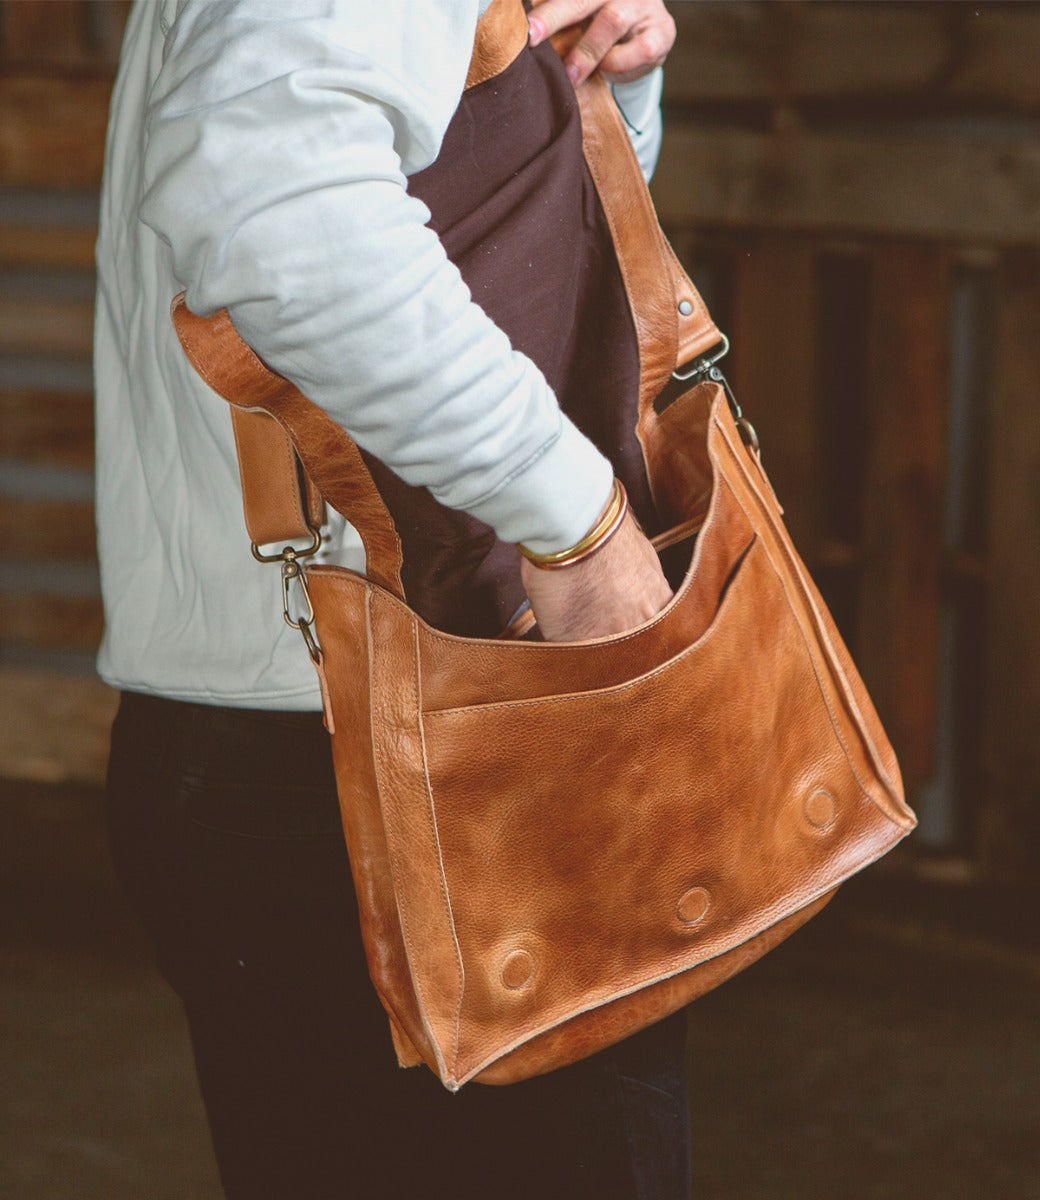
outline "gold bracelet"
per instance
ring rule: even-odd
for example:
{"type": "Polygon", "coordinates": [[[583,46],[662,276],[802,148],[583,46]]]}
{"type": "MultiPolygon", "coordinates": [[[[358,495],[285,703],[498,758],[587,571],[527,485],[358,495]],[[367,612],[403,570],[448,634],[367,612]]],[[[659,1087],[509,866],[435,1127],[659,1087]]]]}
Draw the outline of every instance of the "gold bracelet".
{"type": "Polygon", "coordinates": [[[519,552],[537,568],[551,570],[569,567],[590,557],[605,546],[621,526],[628,511],[628,500],[626,492],[620,481],[615,478],[611,497],[602,513],[588,533],[574,545],[564,550],[541,555],[518,543],[519,552]]]}

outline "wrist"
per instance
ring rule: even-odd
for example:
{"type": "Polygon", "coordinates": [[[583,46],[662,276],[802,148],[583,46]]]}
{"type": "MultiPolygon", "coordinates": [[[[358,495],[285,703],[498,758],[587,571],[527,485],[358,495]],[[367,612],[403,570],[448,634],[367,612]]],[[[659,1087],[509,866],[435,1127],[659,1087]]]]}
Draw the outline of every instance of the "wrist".
{"type": "Polygon", "coordinates": [[[594,524],[610,496],[614,472],[611,464],[601,453],[566,417],[561,415],[559,435],[500,487],[476,503],[450,503],[465,510],[492,527],[500,540],[513,544],[521,543],[537,553],[549,553],[575,544],[594,524]]]}
{"type": "Polygon", "coordinates": [[[566,548],[546,553],[534,551],[524,544],[518,544],[518,548],[523,557],[535,567],[544,570],[557,570],[573,566],[588,559],[608,544],[621,527],[628,513],[628,499],[623,485],[615,477],[610,497],[594,523],[578,541],[566,548]]]}

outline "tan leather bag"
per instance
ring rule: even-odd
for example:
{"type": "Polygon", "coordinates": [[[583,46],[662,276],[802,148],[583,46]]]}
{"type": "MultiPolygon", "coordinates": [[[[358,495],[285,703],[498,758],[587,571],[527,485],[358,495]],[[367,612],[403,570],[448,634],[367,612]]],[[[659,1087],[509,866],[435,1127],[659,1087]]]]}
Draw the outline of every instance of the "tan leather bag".
{"type": "MultiPolygon", "coordinates": [[[[359,529],[367,555],[367,578],[329,565],[305,571],[315,619],[304,625],[325,690],[342,810],[372,980],[385,1006],[401,1063],[426,1062],[453,1091],[471,1079],[503,1084],[553,1069],[613,1043],[684,1005],[755,960],[821,909],[842,881],[883,854],[913,828],[893,752],[841,639],[790,540],[749,430],[713,375],[711,348],[722,339],[661,233],[606,87],[595,78],[580,89],[587,158],[612,228],[638,332],[642,372],[639,432],[658,509],[675,523],[674,541],[697,532],[692,561],[672,603],[651,622],[625,635],[575,645],[458,638],[430,629],[403,601],[397,533],[353,442],[327,415],[267,368],[238,337],[225,313],[203,320],[175,301],[175,324],[188,355],[207,381],[238,409],[270,413],[290,436],[316,488],[359,529]],[[659,414],[653,404],[675,367],[693,362],[690,389],[659,414]]],[[[262,439],[276,426],[236,411],[236,423],[262,439]]],[[[303,570],[289,554],[289,580],[303,570]]]]}

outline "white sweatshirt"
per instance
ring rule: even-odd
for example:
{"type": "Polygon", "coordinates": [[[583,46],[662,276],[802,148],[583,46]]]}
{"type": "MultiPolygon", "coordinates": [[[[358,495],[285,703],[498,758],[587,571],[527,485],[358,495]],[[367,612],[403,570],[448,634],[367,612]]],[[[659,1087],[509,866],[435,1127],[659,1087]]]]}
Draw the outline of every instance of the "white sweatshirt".
{"type": "MultiPolygon", "coordinates": [[[[439,500],[484,520],[504,539],[547,551],[574,543],[594,521],[610,490],[611,466],[562,414],[542,374],[475,305],[405,181],[434,160],[464,85],[480,3],[469,0],[138,0],[130,16],[110,117],[98,247],[98,298],[95,348],[99,547],[107,622],[98,671],[113,686],[211,703],[289,709],[320,707],[313,673],[298,636],[281,622],[277,569],[254,563],[245,535],[229,412],[190,368],[171,329],[168,303],[184,287],[192,310],[207,314],[224,307],[253,348],[409,483],[428,486],[439,500]]],[[[660,141],[660,72],[616,90],[646,171],[652,166],[660,141]]],[[[363,570],[363,556],[353,531],[334,518],[326,559],[363,570]]]]}

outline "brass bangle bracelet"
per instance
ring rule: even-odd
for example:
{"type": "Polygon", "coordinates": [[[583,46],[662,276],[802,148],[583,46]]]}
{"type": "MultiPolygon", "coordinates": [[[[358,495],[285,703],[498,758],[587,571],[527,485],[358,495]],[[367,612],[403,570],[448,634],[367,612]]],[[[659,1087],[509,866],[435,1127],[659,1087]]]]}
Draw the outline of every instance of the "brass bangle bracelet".
{"type": "Polygon", "coordinates": [[[602,513],[588,533],[574,545],[564,550],[545,554],[534,553],[522,544],[518,544],[519,552],[537,568],[551,570],[569,567],[587,559],[605,546],[621,526],[628,512],[628,500],[626,491],[620,481],[615,478],[611,497],[602,513]]]}

